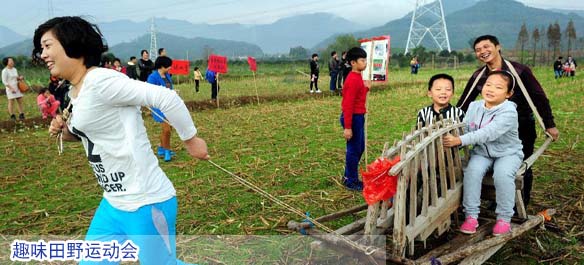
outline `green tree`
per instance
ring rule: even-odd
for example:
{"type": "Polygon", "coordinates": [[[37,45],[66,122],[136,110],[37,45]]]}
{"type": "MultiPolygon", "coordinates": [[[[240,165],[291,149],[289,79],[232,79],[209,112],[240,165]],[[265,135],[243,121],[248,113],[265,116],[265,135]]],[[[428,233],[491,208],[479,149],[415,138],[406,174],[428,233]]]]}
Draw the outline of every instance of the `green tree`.
{"type": "Polygon", "coordinates": [[[567,55],[570,55],[571,51],[572,43],[576,41],[577,37],[576,32],[573,22],[571,18],[566,28],[566,30],[565,34],[567,38],[568,42],[567,51],[567,55]]]}
{"type": "Polygon", "coordinates": [[[527,29],[525,23],[523,23],[521,27],[520,31],[518,35],[517,41],[517,45],[520,51],[521,60],[520,58],[521,63],[524,63],[524,56],[525,46],[529,40],[529,37],[527,29]]]}
{"type": "Polygon", "coordinates": [[[534,66],[536,65],[537,45],[540,40],[540,34],[538,28],[536,27],[533,31],[532,35],[533,47],[533,55],[532,61],[534,66]]]}
{"type": "Polygon", "coordinates": [[[295,59],[304,59],[308,58],[309,55],[307,54],[309,53],[307,49],[301,46],[296,46],[298,47],[291,47],[289,53],[289,57],[295,59]]]}
{"type": "Polygon", "coordinates": [[[330,58],[330,53],[335,50],[338,54],[340,59],[342,51],[346,51],[353,47],[360,47],[360,44],[358,40],[351,34],[346,34],[344,35],[340,35],[336,38],[334,43],[330,44],[325,50],[324,54],[321,54],[322,61],[328,61],[330,58]]]}
{"type": "Polygon", "coordinates": [[[552,25],[551,23],[548,27],[547,35],[548,43],[548,47],[550,50],[551,54],[551,58],[555,58],[555,57],[559,56],[560,52],[561,34],[561,30],[558,22],[557,21],[552,25]]]}

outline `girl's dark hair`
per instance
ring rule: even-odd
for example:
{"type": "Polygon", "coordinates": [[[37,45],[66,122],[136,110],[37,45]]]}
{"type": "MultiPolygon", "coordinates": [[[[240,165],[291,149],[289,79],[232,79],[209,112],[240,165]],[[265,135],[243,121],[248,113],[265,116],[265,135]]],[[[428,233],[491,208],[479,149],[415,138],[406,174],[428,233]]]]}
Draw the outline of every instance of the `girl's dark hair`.
{"type": "Polygon", "coordinates": [[[116,61],[120,63],[121,63],[121,60],[118,58],[114,58],[113,62],[117,62],[116,61]]]}
{"type": "Polygon", "coordinates": [[[99,66],[102,54],[109,49],[104,42],[103,36],[97,26],[77,16],[65,16],[63,17],[56,17],[51,19],[37,27],[34,34],[33,42],[34,46],[33,53],[33,60],[42,61],[41,56],[42,52],[41,37],[50,30],[63,47],[67,56],[75,59],[83,58],[84,64],[87,68],[94,66],[99,66]]]}
{"type": "Polygon", "coordinates": [[[431,77],[428,83],[428,90],[430,91],[433,85],[434,81],[441,79],[449,80],[451,82],[452,86],[452,90],[454,91],[454,81],[453,77],[447,74],[443,73],[439,73],[431,77]]]}
{"type": "Polygon", "coordinates": [[[171,66],[172,64],[172,59],[166,56],[159,56],[155,61],[155,69],[159,69],[163,67],[167,68],[171,66]]]}
{"type": "Polygon", "coordinates": [[[198,70],[200,68],[198,67],[194,67],[194,71],[198,70]]]}
{"type": "Polygon", "coordinates": [[[512,92],[514,89],[516,84],[516,80],[513,74],[508,71],[504,70],[496,70],[489,73],[488,76],[497,75],[501,76],[507,83],[507,92],[512,92]]]}
{"type": "Polygon", "coordinates": [[[48,88],[47,87],[43,87],[39,89],[38,94],[40,94],[38,95],[43,94],[47,91],[48,91],[48,88]]]}
{"type": "Polygon", "coordinates": [[[2,59],[2,64],[5,66],[7,66],[9,59],[12,59],[14,62],[14,58],[9,56],[10,57],[6,57],[2,59]]]}
{"type": "Polygon", "coordinates": [[[350,62],[352,61],[356,61],[361,58],[367,58],[367,53],[360,47],[353,47],[347,51],[346,58],[346,60],[350,62]]]}

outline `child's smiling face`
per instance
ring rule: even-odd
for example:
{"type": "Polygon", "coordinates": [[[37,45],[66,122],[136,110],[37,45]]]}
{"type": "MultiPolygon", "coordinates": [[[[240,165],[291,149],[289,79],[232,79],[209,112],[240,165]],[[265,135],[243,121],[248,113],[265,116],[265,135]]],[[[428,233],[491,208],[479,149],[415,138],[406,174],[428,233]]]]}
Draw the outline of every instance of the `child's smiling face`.
{"type": "Polygon", "coordinates": [[[440,107],[444,107],[448,105],[452,97],[453,93],[453,88],[452,84],[450,80],[439,78],[441,79],[436,79],[433,83],[431,88],[428,92],[428,96],[432,99],[432,102],[436,105],[440,107]]]}
{"type": "Polygon", "coordinates": [[[494,74],[489,76],[484,85],[482,89],[481,94],[485,102],[486,107],[489,108],[496,106],[502,103],[507,99],[510,98],[513,93],[509,88],[509,80],[504,79],[502,75],[498,74],[494,74]]]}

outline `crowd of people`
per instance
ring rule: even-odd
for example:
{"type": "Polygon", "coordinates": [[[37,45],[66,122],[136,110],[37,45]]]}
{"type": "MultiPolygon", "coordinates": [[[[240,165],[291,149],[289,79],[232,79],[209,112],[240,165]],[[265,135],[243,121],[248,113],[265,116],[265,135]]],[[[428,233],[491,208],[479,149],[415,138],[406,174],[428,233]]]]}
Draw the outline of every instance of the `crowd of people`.
{"type": "Polygon", "coordinates": [[[553,66],[555,78],[556,79],[564,77],[571,77],[573,78],[576,74],[577,64],[575,60],[574,60],[572,56],[568,56],[568,57],[564,62],[562,56],[559,56],[554,63],[553,66]]]}

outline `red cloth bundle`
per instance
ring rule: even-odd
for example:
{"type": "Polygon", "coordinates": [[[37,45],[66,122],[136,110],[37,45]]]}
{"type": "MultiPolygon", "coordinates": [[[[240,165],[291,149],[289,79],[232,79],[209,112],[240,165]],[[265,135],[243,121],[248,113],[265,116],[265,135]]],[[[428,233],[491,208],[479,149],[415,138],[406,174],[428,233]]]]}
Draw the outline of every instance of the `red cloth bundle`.
{"type": "Polygon", "coordinates": [[[389,172],[392,167],[400,161],[399,156],[396,156],[392,161],[385,158],[379,158],[367,166],[365,172],[361,172],[364,184],[363,193],[364,198],[368,205],[372,205],[380,201],[388,200],[395,195],[397,186],[397,176],[390,176],[389,172]]]}

